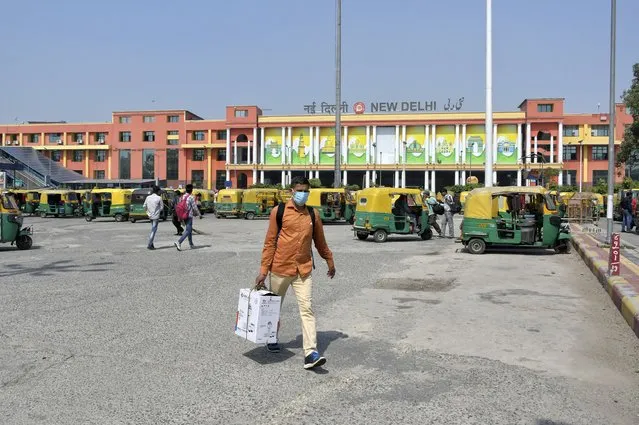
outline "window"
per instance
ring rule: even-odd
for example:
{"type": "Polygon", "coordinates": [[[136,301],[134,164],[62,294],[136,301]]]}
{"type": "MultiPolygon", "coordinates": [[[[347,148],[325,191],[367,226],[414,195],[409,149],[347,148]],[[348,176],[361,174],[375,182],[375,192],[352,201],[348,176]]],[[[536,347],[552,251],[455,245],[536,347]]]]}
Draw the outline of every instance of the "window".
{"type": "Polygon", "coordinates": [[[155,150],[151,149],[144,149],[142,157],[142,179],[154,179],[154,170],[155,150]]]}
{"type": "Polygon", "coordinates": [[[249,149],[245,147],[238,147],[238,162],[243,163],[249,162],[248,161],[248,155],[249,149]]]}
{"type": "Polygon", "coordinates": [[[548,113],[549,112],[553,112],[553,104],[538,104],[537,107],[537,111],[540,112],[544,112],[548,113]]]}
{"type": "Polygon", "coordinates": [[[609,126],[607,125],[592,125],[591,128],[591,136],[594,137],[604,137],[609,136],[609,126]]]}
{"type": "Polygon", "coordinates": [[[119,123],[122,124],[129,124],[131,122],[131,118],[128,116],[120,116],[119,119],[119,123]]]}
{"type": "Polygon", "coordinates": [[[193,161],[203,161],[205,158],[205,150],[203,149],[193,149],[192,157],[193,161]]]}
{"type": "Polygon", "coordinates": [[[204,131],[194,131],[192,134],[192,140],[199,141],[203,141],[206,139],[206,135],[204,131]]]}
{"type": "Polygon", "coordinates": [[[95,134],[95,141],[100,144],[104,144],[106,141],[106,137],[107,133],[101,132],[99,132],[95,134]]]}
{"type": "Polygon", "coordinates": [[[592,173],[592,181],[593,185],[599,184],[598,183],[603,180],[606,184],[608,180],[608,171],[606,170],[594,170],[592,173]]]}
{"type": "Polygon", "coordinates": [[[217,152],[217,160],[220,161],[226,161],[226,149],[218,149],[217,152]]]}
{"type": "Polygon", "coordinates": [[[105,179],[105,171],[103,170],[95,170],[94,173],[94,179],[105,179]]]}
{"type": "Polygon", "coordinates": [[[83,142],[83,133],[74,133],[74,139],[75,143],[80,144],[84,143],[83,142]]]}
{"type": "Polygon", "coordinates": [[[78,150],[74,150],[73,153],[72,161],[75,162],[79,162],[83,161],[84,157],[84,151],[78,150]]]}
{"type": "Polygon", "coordinates": [[[224,170],[217,170],[216,173],[216,180],[215,185],[216,189],[222,189],[225,187],[226,177],[226,171],[224,170]]]}
{"type": "Polygon", "coordinates": [[[593,146],[592,149],[592,159],[595,160],[608,160],[608,147],[606,146],[593,146]]]}
{"type": "Polygon", "coordinates": [[[131,154],[129,149],[123,149],[125,150],[120,150],[119,155],[119,179],[130,179],[131,173],[130,175],[131,165],[131,154]]]}
{"type": "Polygon", "coordinates": [[[564,161],[571,160],[577,160],[577,147],[575,146],[564,146],[563,149],[563,159],[564,161]]]}
{"type": "Polygon", "coordinates": [[[129,131],[119,132],[119,141],[122,142],[131,142],[131,132],[129,131]]]}
{"type": "Polygon", "coordinates": [[[179,149],[167,149],[166,154],[166,178],[169,180],[177,180],[179,177],[179,149]]]}
{"type": "Polygon", "coordinates": [[[217,140],[226,140],[227,136],[227,130],[221,130],[217,131],[217,140]]]}
{"type": "Polygon", "coordinates": [[[179,136],[179,131],[177,130],[171,130],[167,131],[167,136],[179,136]]]}
{"type": "Polygon", "coordinates": [[[169,130],[171,131],[167,131],[167,144],[170,145],[179,145],[179,131],[177,130],[169,130]]]}
{"type": "Polygon", "coordinates": [[[155,132],[153,131],[144,131],[143,134],[143,141],[146,142],[154,142],[155,140],[155,132]]]}
{"type": "Polygon", "coordinates": [[[563,185],[577,185],[577,171],[575,170],[563,170],[562,173],[563,185]]]}
{"type": "Polygon", "coordinates": [[[60,162],[62,159],[62,151],[55,150],[57,151],[51,151],[51,159],[56,162],[60,162]]]}
{"type": "Polygon", "coordinates": [[[179,115],[170,115],[168,116],[167,117],[167,122],[171,123],[175,123],[179,122],[179,115]]]}
{"type": "Polygon", "coordinates": [[[59,133],[52,133],[48,135],[49,141],[51,143],[56,143],[61,142],[61,134],[59,133]]]}
{"type": "Polygon", "coordinates": [[[243,109],[236,109],[235,112],[235,117],[238,118],[246,118],[248,115],[248,111],[243,109]]]}
{"type": "Polygon", "coordinates": [[[577,125],[567,125],[563,127],[563,136],[574,137],[578,136],[579,134],[579,126],[577,125]]]}
{"type": "Polygon", "coordinates": [[[202,187],[203,185],[204,175],[204,171],[202,170],[192,170],[191,175],[191,183],[196,187],[202,187]]]}
{"type": "Polygon", "coordinates": [[[28,139],[29,141],[29,143],[39,143],[40,134],[30,134],[28,139]]]}
{"type": "Polygon", "coordinates": [[[98,151],[94,151],[94,161],[97,162],[104,162],[106,159],[106,151],[102,150],[96,150],[98,151]]]}
{"type": "Polygon", "coordinates": [[[170,145],[179,145],[179,139],[167,139],[167,144],[170,145]]]}
{"type": "Polygon", "coordinates": [[[155,121],[155,116],[143,116],[143,122],[146,123],[154,123],[155,121]]]}

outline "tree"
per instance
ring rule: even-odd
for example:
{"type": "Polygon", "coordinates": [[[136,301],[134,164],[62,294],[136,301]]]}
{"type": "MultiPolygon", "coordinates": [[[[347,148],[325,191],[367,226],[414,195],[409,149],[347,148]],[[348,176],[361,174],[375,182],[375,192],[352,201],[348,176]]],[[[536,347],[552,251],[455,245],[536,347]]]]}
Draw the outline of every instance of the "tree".
{"type": "Polygon", "coordinates": [[[633,66],[633,80],[629,89],[624,91],[622,98],[626,107],[629,109],[630,113],[633,117],[633,122],[625,131],[619,153],[617,156],[617,165],[624,163],[631,166],[639,162],[639,62],[633,66]]]}

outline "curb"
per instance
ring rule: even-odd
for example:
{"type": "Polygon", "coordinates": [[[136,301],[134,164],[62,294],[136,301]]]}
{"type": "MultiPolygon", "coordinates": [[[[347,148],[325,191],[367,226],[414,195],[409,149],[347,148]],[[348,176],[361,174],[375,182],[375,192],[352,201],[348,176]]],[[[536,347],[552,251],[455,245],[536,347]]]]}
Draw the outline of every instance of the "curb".
{"type": "Polygon", "coordinates": [[[600,253],[596,246],[590,247],[587,241],[587,236],[575,234],[573,234],[572,242],[575,248],[582,258],[585,263],[598,279],[611,298],[613,302],[635,334],[639,339],[639,290],[633,285],[628,282],[624,277],[618,276],[608,276],[608,261],[600,255],[600,253]]]}

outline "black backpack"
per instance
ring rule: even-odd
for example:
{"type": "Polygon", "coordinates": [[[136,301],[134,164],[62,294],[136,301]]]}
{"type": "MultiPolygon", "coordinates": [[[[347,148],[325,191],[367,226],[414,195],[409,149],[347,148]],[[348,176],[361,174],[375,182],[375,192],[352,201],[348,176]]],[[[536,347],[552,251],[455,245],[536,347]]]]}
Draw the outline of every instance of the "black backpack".
{"type": "Polygon", "coordinates": [[[432,205],[432,210],[434,214],[440,215],[444,214],[445,210],[443,206],[439,203],[432,205]]]}
{"type": "MultiPolygon", "coordinates": [[[[277,208],[276,219],[277,224],[278,228],[278,232],[276,238],[276,245],[282,228],[283,215],[284,215],[286,203],[280,203],[277,208]]],[[[307,209],[310,215],[312,224],[312,234],[314,238],[315,218],[316,220],[313,207],[306,205],[307,209]]],[[[315,269],[315,265],[314,260],[312,248],[311,249],[311,254],[313,265],[313,269],[315,269]]]]}

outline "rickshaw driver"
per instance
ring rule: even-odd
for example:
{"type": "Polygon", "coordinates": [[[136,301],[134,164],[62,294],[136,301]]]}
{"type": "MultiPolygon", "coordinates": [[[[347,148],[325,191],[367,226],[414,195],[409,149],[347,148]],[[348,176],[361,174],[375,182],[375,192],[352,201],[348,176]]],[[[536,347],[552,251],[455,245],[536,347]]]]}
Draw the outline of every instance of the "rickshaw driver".
{"type": "Polygon", "coordinates": [[[410,208],[408,204],[407,196],[405,194],[401,194],[397,200],[395,201],[394,206],[395,215],[405,215],[409,217],[411,222],[411,226],[418,225],[416,215],[410,208]]]}

